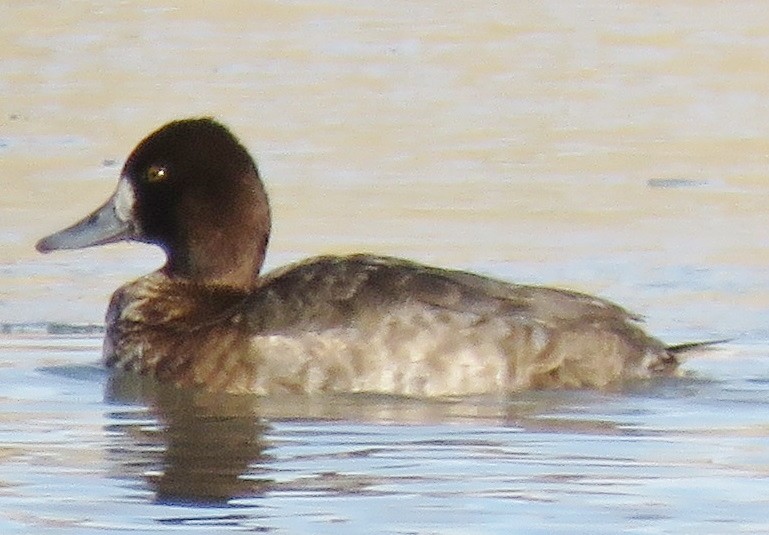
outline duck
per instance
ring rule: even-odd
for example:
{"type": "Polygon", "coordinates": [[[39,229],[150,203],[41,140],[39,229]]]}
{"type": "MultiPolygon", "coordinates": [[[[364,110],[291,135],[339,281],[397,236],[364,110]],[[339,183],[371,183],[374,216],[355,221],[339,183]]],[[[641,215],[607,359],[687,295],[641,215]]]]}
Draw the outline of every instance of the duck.
{"type": "Polygon", "coordinates": [[[465,271],[439,268],[400,258],[363,254],[316,256],[262,274],[271,228],[270,202],[256,164],[246,148],[227,127],[211,117],[196,117],[168,122],[142,140],[127,157],[112,197],[86,218],[37,242],[39,252],[82,248],[129,240],[160,246],[167,258],[163,267],[115,290],[106,312],[103,356],[106,367],[151,377],[162,383],[233,394],[277,395],[281,394],[362,393],[417,397],[446,397],[512,393],[537,389],[606,389],[632,381],[677,374],[683,354],[704,344],[666,345],[643,330],[640,317],[605,299],[566,289],[516,284],[465,271]]]}

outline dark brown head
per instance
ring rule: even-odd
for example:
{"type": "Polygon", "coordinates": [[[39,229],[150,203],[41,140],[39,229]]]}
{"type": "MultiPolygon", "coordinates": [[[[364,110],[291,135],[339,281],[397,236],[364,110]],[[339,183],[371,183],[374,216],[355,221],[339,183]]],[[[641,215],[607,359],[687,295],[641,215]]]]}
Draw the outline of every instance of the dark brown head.
{"type": "Polygon", "coordinates": [[[268,199],[254,162],[246,150],[225,127],[210,118],[177,121],[167,124],[144,139],[129,156],[122,171],[116,192],[102,207],[78,223],[38,242],[37,249],[43,252],[57,249],[78,248],[124,240],[134,240],[160,245],[167,254],[166,273],[170,276],[204,284],[214,284],[246,289],[255,285],[263,262],[270,231],[270,215],[268,199]]]}

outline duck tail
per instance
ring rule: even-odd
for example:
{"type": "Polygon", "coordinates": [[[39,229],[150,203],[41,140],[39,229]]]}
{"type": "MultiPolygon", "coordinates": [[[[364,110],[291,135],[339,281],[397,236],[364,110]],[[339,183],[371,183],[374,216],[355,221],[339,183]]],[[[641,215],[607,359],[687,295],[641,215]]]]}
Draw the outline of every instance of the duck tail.
{"type": "Polygon", "coordinates": [[[732,339],[718,339],[720,340],[715,340],[695,342],[690,342],[668,346],[666,350],[669,356],[676,359],[693,354],[699,354],[719,349],[717,346],[730,342],[732,339]]]}
{"type": "Polygon", "coordinates": [[[716,349],[719,345],[729,341],[729,339],[716,340],[696,342],[690,342],[668,346],[665,348],[665,352],[659,357],[649,369],[655,374],[664,375],[674,375],[683,358],[691,354],[702,354],[716,349]]]}

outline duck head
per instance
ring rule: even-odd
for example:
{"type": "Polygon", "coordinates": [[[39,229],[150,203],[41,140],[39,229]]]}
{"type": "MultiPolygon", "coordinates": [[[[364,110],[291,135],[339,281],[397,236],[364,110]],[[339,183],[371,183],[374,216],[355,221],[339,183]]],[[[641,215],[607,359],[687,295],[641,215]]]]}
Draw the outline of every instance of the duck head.
{"type": "Polygon", "coordinates": [[[128,158],[121,173],[115,193],[102,206],[80,221],[39,241],[36,247],[41,253],[61,249],[75,249],[127,240],[133,240],[159,245],[168,257],[163,271],[171,278],[188,280],[195,283],[220,285],[247,290],[256,285],[265,254],[270,232],[270,210],[267,196],[253,159],[228,129],[210,118],[177,120],[165,125],[141,141],[128,158]]]}

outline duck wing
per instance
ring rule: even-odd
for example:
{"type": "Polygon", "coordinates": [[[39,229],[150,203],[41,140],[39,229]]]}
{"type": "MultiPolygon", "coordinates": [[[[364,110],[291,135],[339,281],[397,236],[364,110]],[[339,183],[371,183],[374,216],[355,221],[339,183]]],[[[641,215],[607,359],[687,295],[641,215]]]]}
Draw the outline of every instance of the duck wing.
{"type": "Polygon", "coordinates": [[[291,327],[325,329],[350,325],[358,317],[374,312],[381,313],[397,308],[416,306],[481,317],[502,316],[534,321],[553,327],[563,323],[598,322],[636,323],[643,319],[608,301],[582,293],[545,287],[517,285],[462,271],[437,268],[397,258],[367,255],[321,256],[282,268],[266,275],[252,302],[247,304],[251,310],[258,310],[262,329],[279,331],[291,327]]]}
{"type": "Polygon", "coordinates": [[[678,364],[675,352],[669,352],[663,343],[645,333],[638,325],[639,317],[610,302],[581,293],[542,287],[511,284],[466,272],[441,269],[389,257],[358,255],[318,257],[268,273],[246,304],[249,331],[257,334],[262,354],[274,354],[273,362],[301,362],[291,374],[281,373],[291,385],[298,376],[296,390],[307,390],[308,374],[317,374],[319,389],[391,392],[412,395],[442,395],[559,387],[603,387],[625,379],[672,373],[678,364]]]}

